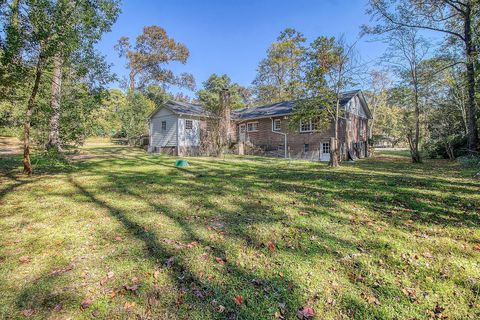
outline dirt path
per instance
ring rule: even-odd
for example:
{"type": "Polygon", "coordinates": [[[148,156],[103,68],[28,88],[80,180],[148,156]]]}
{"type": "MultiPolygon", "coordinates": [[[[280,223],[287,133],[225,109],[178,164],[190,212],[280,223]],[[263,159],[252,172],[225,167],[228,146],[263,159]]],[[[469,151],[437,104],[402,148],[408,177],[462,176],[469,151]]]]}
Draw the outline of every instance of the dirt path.
{"type": "Polygon", "coordinates": [[[21,141],[14,137],[8,137],[0,136],[0,156],[3,155],[21,154],[22,150],[21,141]]]}

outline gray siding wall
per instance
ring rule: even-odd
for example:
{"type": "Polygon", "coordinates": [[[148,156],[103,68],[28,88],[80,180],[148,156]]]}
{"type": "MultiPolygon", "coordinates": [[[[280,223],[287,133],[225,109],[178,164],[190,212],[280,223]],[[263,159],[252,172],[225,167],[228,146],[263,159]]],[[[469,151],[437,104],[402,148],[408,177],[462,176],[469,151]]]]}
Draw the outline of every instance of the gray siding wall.
{"type": "Polygon", "coordinates": [[[164,108],[156,113],[150,120],[150,147],[173,147],[177,146],[177,131],[178,117],[170,111],[164,108]],[[162,129],[162,121],[166,121],[166,129],[164,132],[162,129]]]}
{"type": "Polygon", "coordinates": [[[178,139],[179,147],[185,147],[200,146],[200,120],[189,117],[179,117],[178,120],[178,129],[179,127],[178,134],[179,134],[178,139]],[[192,129],[185,129],[185,120],[192,120],[192,129]]]}
{"type": "Polygon", "coordinates": [[[366,114],[364,109],[358,96],[355,96],[354,98],[349,101],[346,107],[346,111],[351,113],[362,118],[367,118],[367,114],[366,114]]]}

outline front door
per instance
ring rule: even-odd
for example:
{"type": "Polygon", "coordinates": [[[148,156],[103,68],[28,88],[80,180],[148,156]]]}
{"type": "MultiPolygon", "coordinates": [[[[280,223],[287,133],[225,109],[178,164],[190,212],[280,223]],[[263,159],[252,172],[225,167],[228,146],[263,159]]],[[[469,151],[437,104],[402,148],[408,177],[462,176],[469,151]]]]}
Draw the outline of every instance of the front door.
{"type": "Polygon", "coordinates": [[[246,125],[244,124],[240,124],[239,127],[239,140],[241,141],[245,141],[246,139],[246,125]]]}
{"type": "Polygon", "coordinates": [[[330,143],[328,142],[324,143],[320,143],[320,161],[330,161],[330,143]]]}

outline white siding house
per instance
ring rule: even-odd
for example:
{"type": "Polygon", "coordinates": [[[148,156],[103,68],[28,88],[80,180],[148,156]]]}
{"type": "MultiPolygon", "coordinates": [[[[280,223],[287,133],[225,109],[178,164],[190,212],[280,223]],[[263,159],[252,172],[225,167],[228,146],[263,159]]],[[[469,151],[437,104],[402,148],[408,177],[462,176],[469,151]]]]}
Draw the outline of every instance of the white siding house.
{"type": "Polygon", "coordinates": [[[173,101],[169,101],[158,108],[150,115],[149,120],[150,139],[149,142],[149,152],[163,152],[178,155],[193,154],[198,153],[200,146],[201,124],[207,116],[204,110],[201,106],[185,103],[173,101]]]}

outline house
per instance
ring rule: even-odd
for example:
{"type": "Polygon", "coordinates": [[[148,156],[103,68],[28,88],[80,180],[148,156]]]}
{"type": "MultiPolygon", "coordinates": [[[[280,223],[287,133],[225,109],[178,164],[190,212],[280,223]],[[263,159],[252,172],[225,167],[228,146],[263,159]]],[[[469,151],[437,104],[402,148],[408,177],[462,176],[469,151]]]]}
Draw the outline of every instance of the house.
{"type": "Polygon", "coordinates": [[[149,117],[149,143],[148,152],[159,153],[159,152],[178,155],[187,154],[199,154],[200,150],[200,137],[201,125],[205,125],[205,120],[208,116],[202,106],[193,104],[175,101],[169,101],[157,108],[149,117]]]}
{"type": "MultiPolygon", "coordinates": [[[[292,113],[295,105],[295,101],[288,101],[262,106],[234,110],[231,114],[232,142],[242,147],[237,149],[249,153],[297,159],[306,159],[320,161],[330,161],[330,138],[334,136],[334,127],[333,122],[327,127],[320,127],[316,121],[303,121],[298,124],[298,129],[293,130],[289,123],[289,117],[292,113]]],[[[199,154],[202,138],[208,127],[208,120],[211,116],[199,105],[170,101],[156,110],[150,117],[150,145],[149,150],[153,152],[167,152],[179,155],[194,154],[199,154]]],[[[339,139],[340,155],[343,160],[360,158],[368,155],[368,120],[372,118],[366,101],[360,89],[343,93],[340,102],[343,116],[339,122],[339,139]]]]}

